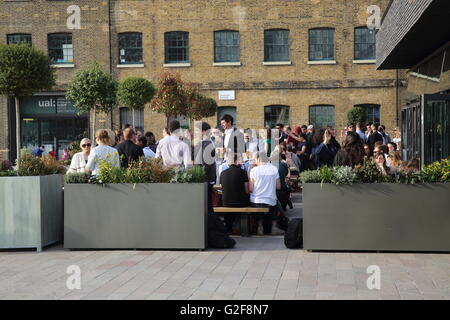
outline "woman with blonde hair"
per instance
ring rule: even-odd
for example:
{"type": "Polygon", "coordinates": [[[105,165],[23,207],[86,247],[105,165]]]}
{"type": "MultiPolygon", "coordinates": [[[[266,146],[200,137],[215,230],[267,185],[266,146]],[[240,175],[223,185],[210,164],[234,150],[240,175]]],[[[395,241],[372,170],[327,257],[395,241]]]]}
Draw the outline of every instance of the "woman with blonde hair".
{"type": "Polygon", "coordinates": [[[111,138],[106,129],[101,129],[97,131],[95,136],[98,146],[92,149],[89,155],[85,170],[92,173],[94,175],[98,174],[99,164],[103,160],[110,164],[111,166],[116,167],[120,167],[119,155],[117,150],[110,146],[111,142],[111,138]]]}
{"type": "Polygon", "coordinates": [[[387,165],[390,169],[391,173],[397,173],[400,169],[402,165],[403,160],[402,162],[401,156],[399,151],[393,151],[395,152],[390,152],[387,158],[387,165]]]}
{"type": "Polygon", "coordinates": [[[82,151],[75,154],[72,158],[69,169],[67,172],[67,174],[77,173],[81,173],[85,172],[85,169],[91,149],[91,143],[90,139],[86,138],[83,138],[80,142],[80,146],[82,150],[82,151]]]}

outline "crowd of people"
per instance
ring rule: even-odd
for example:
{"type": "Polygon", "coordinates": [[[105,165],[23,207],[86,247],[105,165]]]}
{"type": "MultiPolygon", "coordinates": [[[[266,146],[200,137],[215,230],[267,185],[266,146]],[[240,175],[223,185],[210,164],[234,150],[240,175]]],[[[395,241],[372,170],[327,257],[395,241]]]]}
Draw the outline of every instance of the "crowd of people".
{"type": "MultiPolygon", "coordinates": [[[[187,130],[180,130],[180,123],[175,120],[170,122],[168,127],[163,130],[163,138],[158,141],[152,132],[143,133],[127,125],[124,129],[114,132],[108,129],[97,130],[95,137],[95,148],[89,139],[85,138],[80,141],[81,151],[73,156],[68,173],[81,172],[97,174],[100,161],[105,160],[112,166],[125,168],[132,162],[144,158],[161,158],[164,166],[187,168],[194,165],[204,166],[209,189],[208,196],[208,209],[212,212],[215,192],[214,185],[220,185],[222,206],[229,207],[269,207],[269,213],[255,217],[260,224],[251,231],[255,233],[272,234],[272,221],[281,213],[292,207],[290,199],[292,190],[296,187],[291,178],[306,170],[316,169],[325,166],[342,165],[354,167],[363,163],[364,159],[373,159],[381,173],[387,175],[405,169],[416,169],[419,163],[413,162],[406,164],[401,160],[399,149],[401,140],[397,128],[391,137],[386,131],[384,126],[376,123],[360,124],[348,124],[342,132],[338,141],[336,137],[336,130],[330,127],[316,129],[313,125],[291,127],[278,124],[272,129],[266,128],[257,132],[249,128],[241,131],[235,126],[233,117],[225,114],[220,120],[220,127],[212,128],[206,121],[194,129],[194,133],[187,130]]],[[[226,230],[231,233],[236,217],[231,214],[225,217],[226,230]]]]}

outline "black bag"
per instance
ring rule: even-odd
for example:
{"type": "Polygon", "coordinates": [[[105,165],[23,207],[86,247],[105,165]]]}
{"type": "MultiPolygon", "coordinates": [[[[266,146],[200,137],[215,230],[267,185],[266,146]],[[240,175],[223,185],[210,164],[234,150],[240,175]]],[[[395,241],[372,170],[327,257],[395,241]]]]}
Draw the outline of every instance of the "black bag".
{"type": "Polygon", "coordinates": [[[236,241],[230,237],[226,232],[225,226],[222,220],[215,214],[208,214],[208,231],[207,229],[208,237],[208,247],[213,248],[226,249],[235,247],[236,241]]]}
{"type": "Polygon", "coordinates": [[[288,225],[287,230],[285,233],[284,240],[285,246],[290,249],[295,249],[302,248],[303,244],[303,220],[298,218],[297,218],[290,220],[288,225]]]}

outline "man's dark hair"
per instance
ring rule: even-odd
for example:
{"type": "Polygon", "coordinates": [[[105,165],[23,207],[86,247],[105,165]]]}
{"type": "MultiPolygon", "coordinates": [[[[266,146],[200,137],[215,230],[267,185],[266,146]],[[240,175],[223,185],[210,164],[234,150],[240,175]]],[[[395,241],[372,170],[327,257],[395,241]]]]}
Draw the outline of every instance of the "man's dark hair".
{"type": "Polygon", "coordinates": [[[303,129],[307,129],[307,126],[306,125],[302,125],[301,128],[303,129]]]}
{"type": "Polygon", "coordinates": [[[233,117],[231,115],[227,114],[226,114],[222,116],[220,120],[221,121],[223,120],[227,122],[231,122],[232,126],[233,124],[233,117]]]}
{"type": "Polygon", "coordinates": [[[147,145],[147,138],[143,135],[141,135],[136,139],[143,144],[143,147],[146,147],[147,145]]]}
{"type": "Polygon", "coordinates": [[[363,127],[363,123],[359,122],[357,122],[356,125],[357,126],[360,128],[362,128],[363,127]]]}
{"type": "Polygon", "coordinates": [[[202,125],[201,130],[203,131],[207,131],[211,129],[211,127],[208,123],[204,122],[202,122],[202,125]]]}
{"type": "Polygon", "coordinates": [[[284,128],[284,125],[281,123],[279,123],[275,125],[275,127],[279,127],[284,128]]]}
{"type": "Polygon", "coordinates": [[[169,124],[169,131],[171,134],[177,130],[180,129],[180,124],[178,120],[172,120],[169,124]]]}
{"type": "Polygon", "coordinates": [[[378,131],[379,127],[379,123],[374,123],[371,125],[375,126],[375,127],[378,131]]]}
{"type": "Polygon", "coordinates": [[[124,125],[124,129],[132,127],[131,126],[131,125],[127,123],[127,124],[124,125]]]}

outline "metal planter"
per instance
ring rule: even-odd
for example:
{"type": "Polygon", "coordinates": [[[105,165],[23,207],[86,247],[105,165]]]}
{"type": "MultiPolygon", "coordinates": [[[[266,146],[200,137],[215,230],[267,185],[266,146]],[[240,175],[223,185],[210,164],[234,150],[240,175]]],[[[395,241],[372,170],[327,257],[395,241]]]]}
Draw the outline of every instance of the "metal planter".
{"type": "Polygon", "coordinates": [[[63,197],[62,192],[63,180],[61,175],[43,176],[5,177],[0,178],[0,249],[35,248],[39,251],[45,246],[62,241],[63,233],[63,197]]]}
{"type": "Polygon", "coordinates": [[[420,184],[411,185],[384,183],[369,184],[340,185],[328,184],[304,184],[303,193],[303,226],[304,248],[308,250],[365,251],[405,251],[428,252],[450,252],[450,183],[420,184]]]}
{"type": "Polygon", "coordinates": [[[87,249],[205,249],[207,244],[206,231],[207,205],[207,185],[202,183],[188,184],[111,184],[105,185],[79,184],[66,184],[64,195],[64,247],[72,249],[78,248],[87,249]]]}

